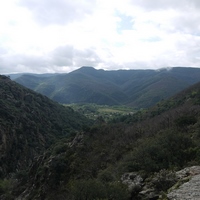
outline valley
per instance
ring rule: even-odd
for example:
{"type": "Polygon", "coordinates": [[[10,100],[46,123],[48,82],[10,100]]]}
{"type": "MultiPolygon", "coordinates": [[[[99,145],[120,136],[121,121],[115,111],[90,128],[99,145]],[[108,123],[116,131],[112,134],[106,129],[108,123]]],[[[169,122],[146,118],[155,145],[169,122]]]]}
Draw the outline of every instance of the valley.
{"type": "Polygon", "coordinates": [[[199,69],[187,68],[177,68],[170,71],[164,70],[160,72],[150,71],[134,71],[135,75],[125,71],[121,72],[126,76],[120,77],[118,72],[108,72],[85,67],[71,73],[67,79],[66,74],[46,75],[20,75],[17,83],[6,76],[0,75],[0,200],[86,200],[144,200],[148,199],[171,200],[187,186],[179,187],[183,184],[189,182],[194,183],[199,176],[200,154],[200,86],[199,69]],[[76,94],[79,98],[80,102],[75,101],[76,94]],[[116,85],[123,86],[123,91],[116,85]],[[91,98],[91,103],[85,100],[91,98]],[[61,99],[57,103],[55,98],[61,99]],[[169,95],[162,96],[163,92],[169,95]],[[69,103],[64,101],[70,99],[69,103]],[[60,92],[59,96],[55,91],[60,92]],[[153,78],[150,74],[154,74],[153,78]],[[59,81],[55,80],[59,77],[59,81]]]}
{"type": "Polygon", "coordinates": [[[183,1],[173,0],[71,0],[0,0],[0,200],[200,200],[200,23],[200,0],[187,0],[183,1]]]}
{"type": "Polygon", "coordinates": [[[115,118],[124,116],[129,115],[131,115],[137,111],[134,108],[125,106],[110,106],[106,105],[90,104],[65,104],[63,105],[71,107],[74,110],[90,119],[95,120],[100,119],[100,118],[107,122],[115,118]]]}
{"type": "Polygon", "coordinates": [[[63,104],[70,104],[74,103],[79,104],[90,104],[107,105],[112,106],[116,105],[121,106],[125,105],[136,109],[147,108],[154,105],[158,102],[174,95],[189,86],[196,83],[200,80],[200,69],[198,68],[175,67],[170,69],[150,70],[118,70],[114,71],[98,70],[92,67],[82,67],[67,74],[43,74],[39,75],[31,74],[22,74],[18,76],[9,75],[13,80],[26,87],[47,96],[48,97],[53,100],[63,104]]]}

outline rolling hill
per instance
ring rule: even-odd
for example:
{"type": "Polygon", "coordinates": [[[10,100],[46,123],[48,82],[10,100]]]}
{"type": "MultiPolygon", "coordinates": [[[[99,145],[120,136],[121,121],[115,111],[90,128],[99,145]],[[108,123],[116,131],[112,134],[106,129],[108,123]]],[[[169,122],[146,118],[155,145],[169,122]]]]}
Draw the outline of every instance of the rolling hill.
{"type": "Polygon", "coordinates": [[[113,71],[97,70],[91,67],[84,67],[67,74],[55,74],[50,76],[25,74],[13,79],[17,82],[58,102],[67,104],[72,103],[92,103],[110,105],[125,105],[132,106],[136,108],[143,108],[151,106],[163,99],[168,98],[185,88],[199,81],[200,79],[200,69],[196,68],[190,68],[176,67],[171,69],[151,70],[121,70],[113,71]]]}

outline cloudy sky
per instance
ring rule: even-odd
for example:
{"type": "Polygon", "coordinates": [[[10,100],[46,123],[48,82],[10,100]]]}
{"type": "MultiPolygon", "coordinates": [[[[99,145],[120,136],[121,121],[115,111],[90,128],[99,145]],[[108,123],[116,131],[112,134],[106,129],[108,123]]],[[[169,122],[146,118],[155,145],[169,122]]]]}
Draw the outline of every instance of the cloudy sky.
{"type": "Polygon", "coordinates": [[[6,73],[27,72],[39,73],[54,72],[69,72],[83,66],[92,66],[98,69],[114,70],[117,69],[157,69],[165,67],[183,66],[200,67],[200,0],[93,0],[6,0],[0,2],[0,74],[6,73]]]}

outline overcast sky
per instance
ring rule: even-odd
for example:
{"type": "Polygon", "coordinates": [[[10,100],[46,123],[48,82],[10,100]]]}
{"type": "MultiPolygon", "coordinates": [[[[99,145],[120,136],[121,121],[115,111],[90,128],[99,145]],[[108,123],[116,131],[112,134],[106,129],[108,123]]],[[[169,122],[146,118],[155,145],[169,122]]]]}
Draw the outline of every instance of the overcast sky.
{"type": "Polygon", "coordinates": [[[34,73],[69,72],[83,66],[92,66],[98,69],[114,70],[117,69],[157,69],[165,67],[183,66],[200,67],[200,0],[5,0],[0,1],[0,73],[32,72],[34,73]]]}

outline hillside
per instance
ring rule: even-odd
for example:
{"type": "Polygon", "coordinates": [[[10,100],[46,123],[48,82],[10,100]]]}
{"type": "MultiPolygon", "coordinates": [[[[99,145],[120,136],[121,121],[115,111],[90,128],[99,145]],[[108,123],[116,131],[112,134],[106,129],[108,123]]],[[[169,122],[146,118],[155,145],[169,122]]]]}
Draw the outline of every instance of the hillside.
{"type": "Polygon", "coordinates": [[[20,170],[25,170],[33,161],[34,157],[39,155],[44,152],[48,147],[58,139],[69,135],[74,134],[84,126],[91,123],[90,121],[81,115],[75,112],[70,108],[62,106],[57,103],[38,93],[32,91],[16,83],[5,76],[0,76],[0,127],[1,125],[0,134],[0,178],[9,177],[14,173],[20,170]]]}
{"type": "Polygon", "coordinates": [[[83,67],[68,74],[55,74],[51,76],[37,75],[22,75],[14,80],[15,81],[29,88],[41,93],[58,102],[67,104],[72,103],[94,103],[104,105],[126,105],[138,108],[145,108],[153,105],[163,99],[167,99],[168,98],[185,88],[199,81],[200,79],[200,69],[196,68],[188,68],[178,67],[170,69],[163,69],[158,71],[152,70],[121,70],[113,71],[97,70],[91,67],[83,67]]]}
{"type": "Polygon", "coordinates": [[[174,171],[190,166],[200,164],[199,154],[200,150],[200,83],[198,83],[172,97],[169,100],[160,102],[157,105],[146,110],[142,110],[132,115],[126,116],[122,119],[117,119],[110,123],[106,123],[96,124],[90,127],[86,127],[73,137],[64,137],[52,144],[50,148],[34,160],[26,174],[17,175],[17,183],[11,184],[13,179],[9,180],[10,185],[4,187],[4,197],[9,195],[13,198],[22,199],[43,199],[47,200],[54,199],[72,199],[76,200],[81,199],[87,199],[91,200],[98,199],[132,200],[155,199],[166,199],[167,190],[175,184],[181,185],[174,171]]]}

